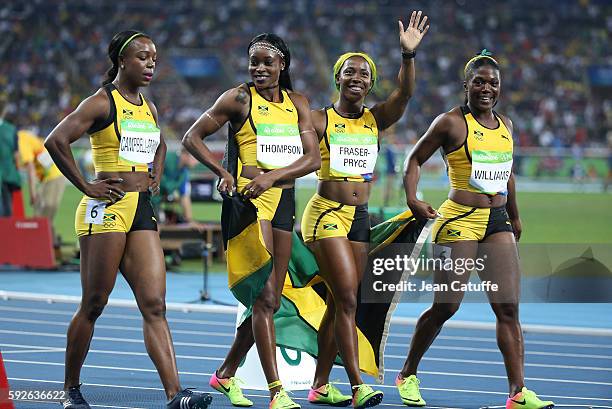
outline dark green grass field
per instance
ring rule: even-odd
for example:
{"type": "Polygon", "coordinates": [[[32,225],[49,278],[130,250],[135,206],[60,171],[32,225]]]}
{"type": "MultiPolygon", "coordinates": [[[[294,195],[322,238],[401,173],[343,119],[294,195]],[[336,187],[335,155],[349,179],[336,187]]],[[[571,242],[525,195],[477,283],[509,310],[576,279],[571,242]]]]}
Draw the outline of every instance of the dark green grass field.
{"type": "MultiPolygon", "coordinates": [[[[612,243],[612,194],[598,193],[554,193],[518,192],[519,208],[523,226],[523,234],[521,242],[528,243],[612,243]]],[[[81,196],[75,188],[68,186],[54,224],[57,232],[62,236],[64,242],[75,242],[74,223],[74,212],[81,196]]],[[[196,219],[204,221],[219,221],[221,208],[220,203],[194,203],[194,215],[196,219]]],[[[301,219],[302,212],[309,198],[314,193],[314,188],[302,188],[297,190],[297,220],[301,219]]],[[[436,207],[443,202],[447,194],[447,190],[424,190],[424,199],[436,207]]],[[[382,203],[382,186],[376,186],[371,196],[370,209],[378,208],[382,203]]],[[[402,211],[403,192],[397,189],[392,200],[397,210],[402,211]]],[[[27,192],[24,200],[28,203],[27,192]]],[[[386,209],[391,213],[394,209],[386,209]]],[[[26,212],[30,212],[29,207],[26,212]]]]}

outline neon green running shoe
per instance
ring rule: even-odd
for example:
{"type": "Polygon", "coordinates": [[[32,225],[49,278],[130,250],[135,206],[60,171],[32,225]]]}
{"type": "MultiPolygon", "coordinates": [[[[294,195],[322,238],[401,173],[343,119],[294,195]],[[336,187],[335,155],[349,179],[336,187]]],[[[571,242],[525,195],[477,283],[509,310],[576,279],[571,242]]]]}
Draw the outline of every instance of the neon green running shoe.
{"type": "Polygon", "coordinates": [[[347,395],[343,395],[332,383],[328,383],[316,389],[311,388],[308,397],[308,402],[315,404],[322,404],[329,405],[337,407],[344,407],[350,405],[352,400],[352,396],[347,395]]]}
{"type": "Polygon", "coordinates": [[[551,401],[544,401],[540,400],[534,392],[523,386],[522,390],[513,396],[508,398],[506,404],[506,409],[551,409],[554,407],[554,403],[551,401]]]}
{"type": "Polygon", "coordinates": [[[302,407],[294,402],[293,402],[284,389],[285,388],[281,388],[275,395],[271,402],[270,401],[269,409],[299,409],[302,407]]]}
{"type": "Polygon", "coordinates": [[[230,401],[234,406],[243,407],[249,407],[253,405],[253,402],[243,396],[241,389],[238,385],[239,382],[241,382],[238,378],[232,377],[224,379],[217,377],[216,372],[210,377],[209,385],[214,389],[224,394],[230,401]]]}
{"type": "Polygon", "coordinates": [[[422,399],[419,389],[420,380],[414,375],[410,375],[409,377],[401,379],[399,374],[395,382],[401,398],[403,404],[408,406],[419,407],[425,406],[426,404],[425,400],[422,399]]]}
{"type": "Polygon", "coordinates": [[[358,409],[367,408],[375,406],[381,403],[383,398],[383,391],[375,391],[369,386],[365,384],[361,384],[354,390],[353,395],[353,408],[358,409]]]}

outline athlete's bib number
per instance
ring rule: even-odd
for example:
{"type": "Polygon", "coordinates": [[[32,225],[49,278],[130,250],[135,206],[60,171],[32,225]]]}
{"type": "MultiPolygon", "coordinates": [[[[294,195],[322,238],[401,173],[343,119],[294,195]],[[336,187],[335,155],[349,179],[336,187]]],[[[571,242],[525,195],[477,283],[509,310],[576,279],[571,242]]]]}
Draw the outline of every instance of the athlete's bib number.
{"type": "Polygon", "coordinates": [[[154,123],[148,121],[134,120],[122,120],[120,123],[120,128],[121,137],[119,153],[119,162],[125,164],[147,164],[153,162],[156,151],[160,141],[160,131],[154,123]]]}
{"type": "Polygon", "coordinates": [[[338,177],[358,176],[359,175],[365,178],[373,173],[378,155],[378,141],[376,136],[368,134],[346,134],[330,133],[329,139],[330,149],[330,175],[338,177]]]}
{"type": "Polygon", "coordinates": [[[85,223],[98,224],[98,225],[103,223],[103,219],[106,205],[106,202],[93,199],[88,199],[87,204],[85,219],[85,223]]]}
{"type": "Polygon", "coordinates": [[[471,151],[472,161],[472,167],[470,179],[470,184],[482,192],[489,194],[505,193],[507,190],[507,185],[512,169],[513,160],[511,152],[483,151],[477,150],[471,151]]]}
{"type": "Polygon", "coordinates": [[[257,126],[257,166],[264,169],[274,169],[287,166],[299,159],[303,154],[301,140],[299,134],[299,129],[297,125],[279,124],[261,124],[257,126]]]}

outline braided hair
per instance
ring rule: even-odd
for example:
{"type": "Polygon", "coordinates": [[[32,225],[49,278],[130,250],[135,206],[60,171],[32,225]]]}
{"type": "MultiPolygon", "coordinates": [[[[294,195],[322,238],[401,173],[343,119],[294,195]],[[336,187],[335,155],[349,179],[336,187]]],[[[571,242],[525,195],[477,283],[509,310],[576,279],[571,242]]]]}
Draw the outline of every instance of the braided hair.
{"type": "Polygon", "coordinates": [[[267,43],[273,46],[282,52],[284,56],[280,56],[286,65],[283,70],[281,70],[279,78],[279,86],[284,89],[293,90],[290,74],[290,65],[291,57],[289,49],[283,39],[277,35],[272,33],[262,33],[253,38],[249,44],[247,50],[250,50],[253,45],[257,43],[267,43]]]}

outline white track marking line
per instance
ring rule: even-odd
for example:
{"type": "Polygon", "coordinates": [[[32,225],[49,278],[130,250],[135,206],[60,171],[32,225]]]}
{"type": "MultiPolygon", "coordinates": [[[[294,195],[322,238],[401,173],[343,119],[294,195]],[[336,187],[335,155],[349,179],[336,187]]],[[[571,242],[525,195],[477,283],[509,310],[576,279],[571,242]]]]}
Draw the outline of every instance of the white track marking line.
{"type": "MultiPolygon", "coordinates": [[[[608,355],[584,354],[575,354],[555,352],[531,351],[526,351],[524,355],[548,356],[565,357],[591,359],[605,359],[612,360],[612,356],[608,355]]],[[[457,351],[468,351],[500,354],[499,349],[485,348],[459,347],[447,346],[440,346],[432,345],[430,349],[438,350],[457,351]]],[[[19,335],[27,335],[66,338],[65,334],[46,333],[23,331],[0,330],[0,333],[19,335]]],[[[174,346],[188,346],[210,348],[227,349],[231,348],[227,345],[211,344],[194,343],[179,341],[174,341],[174,346]]],[[[137,343],[145,343],[140,339],[119,338],[94,336],[93,340],[116,342],[137,343]]],[[[405,359],[405,356],[387,354],[385,357],[405,359]]],[[[387,344],[387,346],[407,347],[407,345],[399,344],[387,344]]]]}
{"type": "MultiPolygon", "coordinates": [[[[551,341],[531,340],[525,340],[524,343],[526,344],[583,348],[597,348],[612,349],[612,344],[603,344],[581,343],[551,341]]],[[[37,309],[32,308],[12,307],[0,306],[0,310],[20,312],[26,312],[38,314],[49,314],[56,315],[73,316],[75,312],[37,309]]],[[[167,317],[169,323],[182,323],[200,325],[213,325],[234,328],[235,324],[228,322],[186,319],[167,317]]],[[[439,335],[436,339],[472,342],[472,341],[496,343],[496,338],[458,336],[446,335],[439,335]]],[[[101,318],[124,319],[142,321],[141,315],[123,315],[108,313],[104,313],[101,318]]],[[[398,337],[411,339],[412,334],[403,334],[391,333],[390,338],[398,337]]],[[[234,332],[228,334],[234,335],[234,332]]],[[[7,318],[3,320],[9,321],[7,318]]],[[[46,320],[45,323],[50,323],[46,320]]]]}
{"type": "MultiPolygon", "coordinates": [[[[447,392],[462,393],[487,394],[500,395],[507,396],[507,392],[484,391],[474,390],[439,388],[432,388],[422,387],[421,390],[427,390],[447,392]]],[[[157,388],[121,385],[85,383],[84,386],[129,389],[164,391],[162,388],[157,388]]],[[[598,398],[578,397],[568,396],[546,395],[539,395],[546,398],[565,399],[587,400],[608,401],[612,401],[612,399],[606,398],[598,398]]],[[[46,383],[63,384],[63,381],[56,381],[9,377],[8,380],[16,381],[35,382],[46,383]]],[[[376,385],[380,388],[390,388],[395,389],[395,386],[387,385],[376,385]]],[[[245,396],[257,396],[268,397],[268,395],[245,394],[245,396]]],[[[218,391],[207,392],[216,395],[221,395],[218,391]]],[[[342,385],[350,385],[347,383],[338,383],[342,385]]],[[[301,400],[306,400],[302,398],[297,398],[301,400]]]]}
{"type": "MultiPolygon", "coordinates": [[[[571,380],[548,378],[536,378],[526,377],[525,380],[546,382],[553,383],[568,383],[594,385],[612,386],[610,382],[591,381],[571,380]]],[[[439,376],[451,376],[468,377],[483,378],[508,379],[504,376],[480,374],[454,373],[447,372],[419,371],[423,374],[439,376]]],[[[155,369],[110,366],[86,364],[82,366],[86,368],[101,369],[117,371],[128,371],[141,372],[158,373],[155,369]]],[[[8,359],[4,359],[4,363],[10,363],[30,365],[64,366],[64,362],[52,362],[8,359]]],[[[213,373],[179,371],[179,375],[187,375],[209,377],[213,373]]],[[[398,372],[399,368],[391,371],[398,372]]]]}
{"type": "MultiPolygon", "coordinates": [[[[91,407],[109,408],[116,409],[145,409],[147,408],[131,407],[116,406],[108,405],[100,405],[90,404],[91,407]]],[[[41,401],[22,399],[15,399],[12,401],[17,402],[26,402],[30,403],[47,404],[57,404],[57,402],[53,401],[41,401]]]]}
{"type": "MultiPolygon", "coordinates": [[[[529,367],[564,369],[576,370],[597,371],[612,372],[612,367],[607,368],[605,367],[579,366],[548,364],[530,363],[526,362],[524,366],[529,367]]],[[[430,357],[425,356],[421,359],[426,361],[462,363],[503,366],[504,362],[498,361],[472,360],[466,359],[444,358],[430,357]]],[[[0,347],[27,348],[44,350],[44,352],[64,352],[66,348],[56,347],[46,347],[30,345],[0,344],[0,347]]],[[[89,349],[89,353],[127,355],[148,357],[147,352],[131,352],[112,350],[89,349]]],[[[198,360],[222,361],[224,358],[205,356],[200,356],[177,354],[176,357],[181,359],[198,360]]],[[[5,354],[12,351],[1,350],[5,354]]]]}
{"type": "MultiPolygon", "coordinates": [[[[48,310],[33,308],[0,306],[0,311],[26,312],[29,313],[38,314],[59,315],[72,317],[76,311],[56,310],[48,310]]],[[[227,321],[217,321],[201,320],[167,317],[168,322],[205,325],[214,325],[235,328],[235,324],[227,321]]],[[[104,312],[101,318],[122,319],[142,321],[142,316],[139,314],[131,314],[133,315],[125,314],[123,315],[104,312]]]]}

